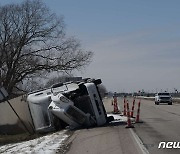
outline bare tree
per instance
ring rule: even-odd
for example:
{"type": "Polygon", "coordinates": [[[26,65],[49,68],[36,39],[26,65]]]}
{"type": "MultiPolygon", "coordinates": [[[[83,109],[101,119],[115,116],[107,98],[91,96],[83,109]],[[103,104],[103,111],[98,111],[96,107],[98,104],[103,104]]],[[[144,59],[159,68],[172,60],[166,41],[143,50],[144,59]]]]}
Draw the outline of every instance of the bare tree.
{"type": "Polygon", "coordinates": [[[6,88],[9,93],[12,93],[14,88],[18,88],[18,83],[28,78],[34,77],[46,72],[61,71],[71,71],[75,69],[79,70],[80,69],[90,63],[92,56],[92,52],[81,49],[80,43],[74,38],[67,38],[65,34],[64,23],[63,17],[57,17],[57,15],[50,12],[50,11],[45,5],[42,1],[36,0],[27,0],[20,4],[13,4],[2,6],[0,8],[0,60],[0,83],[6,88]]]}

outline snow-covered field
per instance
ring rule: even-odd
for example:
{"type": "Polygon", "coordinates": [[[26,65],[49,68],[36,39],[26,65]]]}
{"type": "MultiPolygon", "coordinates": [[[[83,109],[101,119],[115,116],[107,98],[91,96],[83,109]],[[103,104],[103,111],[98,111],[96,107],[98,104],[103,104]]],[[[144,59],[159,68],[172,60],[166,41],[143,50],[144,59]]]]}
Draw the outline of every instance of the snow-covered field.
{"type": "Polygon", "coordinates": [[[0,146],[0,153],[7,154],[33,154],[52,154],[56,153],[56,152],[60,147],[64,140],[70,136],[66,133],[67,131],[65,130],[63,131],[61,131],[51,134],[35,139],[19,143],[9,144],[2,146],[0,146]]]}

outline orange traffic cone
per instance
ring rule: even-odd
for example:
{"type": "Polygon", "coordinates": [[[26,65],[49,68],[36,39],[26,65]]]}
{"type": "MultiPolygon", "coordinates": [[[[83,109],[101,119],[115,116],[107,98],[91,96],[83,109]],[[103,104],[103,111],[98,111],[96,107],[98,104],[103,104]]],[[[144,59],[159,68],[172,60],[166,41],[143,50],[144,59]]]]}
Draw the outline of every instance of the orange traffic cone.
{"type": "Polygon", "coordinates": [[[143,122],[139,120],[140,114],[140,108],[141,100],[139,100],[137,113],[136,119],[136,123],[141,123],[143,122]]]}
{"type": "Polygon", "coordinates": [[[124,97],[124,108],[123,115],[126,116],[127,115],[126,112],[126,99],[124,97]]]}
{"type": "Polygon", "coordinates": [[[131,122],[129,108],[129,104],[127,100],[127,124],[126,128],[134,128],[134,127],[131,122]]]}
{"type": "Polygon", "coordinates": [[[132,107],[131,116],[133,118],[134,118],[133,114],[134,112],[135,100],[135,98],[134,98],[132,107]]]}
{"type": "Polygon", "coordinates": [[[119,113],[119,110],[117,104],[117,97],[114,97],[114,113],[119,113]]]}

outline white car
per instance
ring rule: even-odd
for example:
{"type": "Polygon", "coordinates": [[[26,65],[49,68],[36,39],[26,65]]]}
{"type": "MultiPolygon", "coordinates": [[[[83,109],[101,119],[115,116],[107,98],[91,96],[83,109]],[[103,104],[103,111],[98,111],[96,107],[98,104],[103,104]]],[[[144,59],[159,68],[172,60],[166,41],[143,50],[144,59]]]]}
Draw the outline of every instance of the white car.
{"type": "Polygon", "coordinates": [[[168,103],[168,105],[172,105],[172,98],[170,94],[166,92],[162,92],[164,93],[159,93],[155,94],[155,104],[158,105],[160,104],[158,103],[168,103]]]}

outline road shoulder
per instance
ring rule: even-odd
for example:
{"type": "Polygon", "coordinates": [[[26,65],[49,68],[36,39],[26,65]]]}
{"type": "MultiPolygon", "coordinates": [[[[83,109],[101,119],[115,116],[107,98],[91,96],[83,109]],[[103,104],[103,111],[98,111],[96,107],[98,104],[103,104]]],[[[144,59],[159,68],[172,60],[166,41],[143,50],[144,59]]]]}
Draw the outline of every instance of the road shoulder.
{"type": "Polygon", "coordinates": [[[75,131],[73,135],[71,137],[67,142],[68,145],[70,145],[69,150],[65,153],[68,154],[86,154],[84,153],[93,154],[102,154],[100,153],[106,154],[110,154],[108,153],[115,154],[144,154],[144,153],[134,137],[130,129],[126,129],[124,123],[120,123],[116,124],[111,125],[113,126],[100,127],[88,129],[84,129],[75,131]]]}

